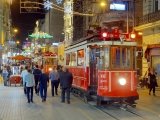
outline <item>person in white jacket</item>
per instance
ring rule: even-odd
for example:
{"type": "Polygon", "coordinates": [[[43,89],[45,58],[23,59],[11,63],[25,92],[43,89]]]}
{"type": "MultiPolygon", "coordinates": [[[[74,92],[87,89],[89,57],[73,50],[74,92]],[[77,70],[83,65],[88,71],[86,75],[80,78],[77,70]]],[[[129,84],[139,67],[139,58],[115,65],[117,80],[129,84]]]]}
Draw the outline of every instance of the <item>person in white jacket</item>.
{"type": "Polygon", "coordinates": [[[23,86],[24,84],[24,90],[26,87],[27,94],[28,103],[33,102],[33,89],[35,86],[35,82],[34,75],[33,75],[31,70],[29,69],[28,68],[28,73],[24,76],[24,80],[22,81],[24,81],[23,86]],[[31,99],[30,97],[29,93],[30,95],[30,90],[31,92],[31,99]],[[26,82],[26,86],[25,85],[26,82]]]}

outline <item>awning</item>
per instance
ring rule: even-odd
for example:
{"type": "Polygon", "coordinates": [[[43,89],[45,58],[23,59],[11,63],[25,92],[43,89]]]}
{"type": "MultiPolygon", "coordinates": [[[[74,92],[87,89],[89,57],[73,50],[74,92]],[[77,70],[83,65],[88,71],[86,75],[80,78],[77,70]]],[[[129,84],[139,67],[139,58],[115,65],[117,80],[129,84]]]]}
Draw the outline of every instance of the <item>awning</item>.
{"type": "Polygon", "coordinates": [[[160,44],[150,44],[152,45],[148,45],[145,51],[145,58],[147,58],[149,54],[150,49],[155,48],[160,48],[160,44]]]}

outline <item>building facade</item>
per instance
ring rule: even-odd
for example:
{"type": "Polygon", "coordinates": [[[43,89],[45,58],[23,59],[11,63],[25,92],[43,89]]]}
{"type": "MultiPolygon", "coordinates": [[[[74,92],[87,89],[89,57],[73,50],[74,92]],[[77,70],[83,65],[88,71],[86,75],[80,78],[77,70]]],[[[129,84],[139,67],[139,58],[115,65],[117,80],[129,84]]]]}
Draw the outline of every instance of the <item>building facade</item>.
{"type": "Polygon", "coordinates": [[[159,78],[160,76],[160,40],[159,42],[160,36],[160,16],[160,0],[143,0],[143,16],[138,18],[136,21],[136,25],[135,30],[144,32],[143,33],[143,41],[142,45],[143,49],[143,54],[144,54],[142,62],[143,70],[143,76],[144,76],[146,72],[149,67],[154,69],[158,74],[159,78]]]}
{"type": "Polygon", "coordinates": [[[66,46],[70,45],[73,40],[73,30],[74,32],[73,23],[73,0],[65,0],[64,3],[64,18],[63,16],[64,20],[64,38],[65,46],[66,46]]]}
{"type": "Polygon", "coordinates": [[[0,64],[1,63],[5,62],[3,60],[7,58],[8,54],[7,56],[8,52],[10,52],[9,40],[11,40],[11,12],[10,8],[11,0],[1,0],[0,3],[0,42],[1,40],[0,44],[1,42],[0,47],[0,58],[3,58],[0,60],[0,64]]]}

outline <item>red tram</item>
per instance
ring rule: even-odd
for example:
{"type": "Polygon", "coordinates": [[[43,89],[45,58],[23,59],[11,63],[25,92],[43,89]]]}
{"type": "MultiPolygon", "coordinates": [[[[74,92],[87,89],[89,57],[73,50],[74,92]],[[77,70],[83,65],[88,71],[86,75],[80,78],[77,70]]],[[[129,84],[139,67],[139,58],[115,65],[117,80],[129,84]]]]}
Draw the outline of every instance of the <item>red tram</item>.
{"type": "Polygon", "coordinates": [[[47,52],[43,54],[43,61],[42,59],[43,65],[43,69],[46,74],[49,74],[52,70],[53,67],[57,65],[57,54],[55,53],[49,52],[47,52]]]}
{"type": "Polygon", "coordinates": [[[136,64],[136,47],[137,43],[132,41],[109,40],[105,40],[99,35],[94,35],[87,37],[80,40],[74,43],[73,43],[65,49],[65,65],[68,66],[69,71],[73,74],[74,80],[73,78],[72,91],[75,94],[77,94],[83,98],[87,101],[94,99],[96,100],[98,104],[102,101],[113,102],[125,102],[131,105],[135,105],[135,100],[139,99],[139,96],[137,92],[137,87],[136,64]]]}

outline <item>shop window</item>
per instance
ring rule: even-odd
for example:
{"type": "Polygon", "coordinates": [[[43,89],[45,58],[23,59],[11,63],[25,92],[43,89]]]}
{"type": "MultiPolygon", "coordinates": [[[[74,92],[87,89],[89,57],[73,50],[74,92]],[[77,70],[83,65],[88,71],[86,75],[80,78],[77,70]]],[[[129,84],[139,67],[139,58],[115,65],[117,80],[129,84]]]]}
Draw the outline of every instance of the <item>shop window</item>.
{"type": "Polygon", "coordinates": [[[77,60],[78,66],[84,66],[84,50],[80,50],[77,52],[78,54],[77,60]]]}

